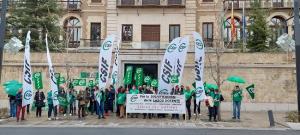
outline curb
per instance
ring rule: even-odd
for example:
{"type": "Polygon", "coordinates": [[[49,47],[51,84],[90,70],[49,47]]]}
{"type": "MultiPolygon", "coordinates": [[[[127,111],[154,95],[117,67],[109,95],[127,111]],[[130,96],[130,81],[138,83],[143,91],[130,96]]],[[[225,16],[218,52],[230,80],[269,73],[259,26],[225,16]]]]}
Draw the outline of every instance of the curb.
{"type": "Polygon", "coordinates": [[[168,129],[172,128],[183,129],[209,129],[226,130],[254,130],[267,131],[271,130],[276,131],[281,131],[290,130],[290,128],[254,128],[236,127],[192,127],[194,126],[189,127],[185,127],[167,126],[162,127],[158,126],[154,126],[150,127],[131,125],[120,125],[116,126],[110,125],[0,125],[0,128],[17,128],[15,127],[24,128],[40,127],[43,128],[76,128],[80,127],[85,128],[113,128],[111,129],[118,128],[135,128],[139,129],[141,128],[146,129],[156,129],[154,128],[161,129],[168,129]]]}

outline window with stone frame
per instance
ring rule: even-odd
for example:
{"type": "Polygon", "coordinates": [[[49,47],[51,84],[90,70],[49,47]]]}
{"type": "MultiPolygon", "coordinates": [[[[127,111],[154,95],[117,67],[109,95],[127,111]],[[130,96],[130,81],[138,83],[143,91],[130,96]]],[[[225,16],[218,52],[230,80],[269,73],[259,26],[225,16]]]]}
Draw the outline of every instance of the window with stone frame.
{"type": "Polygon", "coordinates": [[[273,7],[283,7],[283,0],[272,0],[273,7]]]}
{"type": "Polygon", "coordinates": [[[99,46],[101,41],[101,23],[91,23],[91,28],[90,33],[91,31],[90,36],[90,46],[99,46]]]}
{"type": "Polygon", "coordinates": [[[155,41],[159,42],[160,40],[160,25],[142,25],[142,31],[141,31],[142,33],[141,38],[142,36],[142,41],[155,41]]]}
{"type": "Polygon", "coordinates": [[[214,2],[214,0],[201,0],[204,2],[214,2]]]}
{"type": "Polygon", "coordinates": [[[133,37],[133,25],[131,24],[123,24],[122,27],[122,41],[124,41],[131,42],[133,37]]]}
{"type": "Polygon", "coordinates": [[[202,25],[202,31],[203,39],[205,43],[205,46],[208,47],[213,47],[213,22],[204,22],[202,25]]]}
{"type": "Polygon", "coordinates": [[[92,3],[101,3],[103,1],[101,0],[91,0],[92,3]]]}
{"type": "Polygon", "coordinates": [[[180,37],[180,25],[178,24],[174,25],[169,25],[169,41],[171,41],[176,38],[179,37],[180,37]]]}

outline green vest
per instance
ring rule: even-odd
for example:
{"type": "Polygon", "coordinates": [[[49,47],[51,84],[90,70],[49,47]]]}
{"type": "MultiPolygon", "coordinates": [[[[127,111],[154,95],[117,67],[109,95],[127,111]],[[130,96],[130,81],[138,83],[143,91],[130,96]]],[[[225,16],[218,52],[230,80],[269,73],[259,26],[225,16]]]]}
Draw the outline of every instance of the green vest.
{"type": "Polygon", "coordinates": [[[49,91],[47,94],[47,100],[48,104],[53,104],[52,93],[52,91],[49,91]]]}
{"type": "Polygon", "coordinates": [[[214,94],[214,98],[213,96],[214,102],[214,106],[217,106],[217,108],[220,104],[220,100],[221,94],[217,93],[219,94],[214,94]]]}
{"type": "Polygon", "coordinates": [[[193,91],[192,90],[186,91],[188,90],[184,90],[185,99],[186,101],[192,98],[192,95],[193,91]]]}
{"type": "Polygon", "coordinates": [[[133,95],[138,94],[139,94],[139,90],[137,89],[133,90],[132,88],[129,92],[129,94],[135,94],[133,95]]]}
{"type": "Polygon", "coordinates": [[[232,93],[232,97],[233,101],[242,101],[242,90],[234,90],[232,93]]]}
{"type": "Polygon", "coordinates": [[[126,93],[118,93],[117,100],[117,104],[123,104],[121,105],[125,104],[126,98],[126,93]]]}

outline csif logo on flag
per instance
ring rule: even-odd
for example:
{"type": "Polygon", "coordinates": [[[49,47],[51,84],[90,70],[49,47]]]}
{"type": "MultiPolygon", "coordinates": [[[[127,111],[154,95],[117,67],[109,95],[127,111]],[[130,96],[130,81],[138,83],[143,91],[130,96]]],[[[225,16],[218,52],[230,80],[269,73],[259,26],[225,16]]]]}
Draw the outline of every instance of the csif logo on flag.
{"type": "Polygon", "coordinates": [[[202,41],[199,39],[194,40],[196,41],[196,47],[199,49],[203,49],[204,45],[202,41]]]}
{"type": "Polygon", "coordinates": [[[32,91],[30,90],[26,90],[24,93],[24,99],[29,100],[30,100],[30,99],[32,96],[32,91]]]}
{"type": "Polygon", "coordinates": [[[181,52],[186,48],[187,48],[186,43],[181,43],[179,46],[178,51],[181,52]]]}
{"type": "Polygon", "coordinates": [[[170,45],[167,49],[168,52],[170,53],[174,51],[175,49],[176,51],[176,44],[174,43],[170,45]]]}
{"type": "Polygon", "coordinates": [[[103,44],[103,48],[102,46],[103,50],[110,50],[108,49],[112,46],[112,42],[111,41],[107,41],[103,44]]]}
{"type": "Polygon", "coordinates": [[[202,93],[204,92],[202,87],[197,87],[196,92],[196,96],[197,98],[201,97],[202,93]]]}

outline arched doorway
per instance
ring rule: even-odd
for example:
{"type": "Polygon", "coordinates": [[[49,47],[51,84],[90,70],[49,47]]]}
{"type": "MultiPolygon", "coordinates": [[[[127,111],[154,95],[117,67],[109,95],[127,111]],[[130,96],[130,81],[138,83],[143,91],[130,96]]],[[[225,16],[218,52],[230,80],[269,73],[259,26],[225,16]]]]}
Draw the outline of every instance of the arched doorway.
{"type": "Polygon", "coordinates": [[[66,19],[64,23],[64,30],[66,34],[65,36],[67,41],[69,42],[68,44],[68,48],[76,48],[80,46],[81,32],[81,24],[79,19],[75,17],[71,17],[67,19],[66,19]]]}
{"type": "MultiPolygon", "coordinates": [[[[232,42],[231,27],[231,19],[230,17],[226,19],[225,23],[224,38],[225,44],[230,43],[228,42],[232,42]]],[[[234,21],[236,29],[235,28],[235,32],[236,34],[234,43],[236,43],[240,41],[242,36],[242,27],[241,23],[242,24],[239,18],[234,17],[234,21]]],[[[231,43],[228,47],[231,48],[229,47],[233,47],[231,43]]]]}
{"type": "Polygon", "coordinates": [[[271,45],[276,45],[277,38],[281,36],[282,34],[287,33],[288,29],[287,24],[284,18],[283,18],[279,16],[274,16],[271,20],[270,28],[272,33],[272,38],[271,45]]]}

